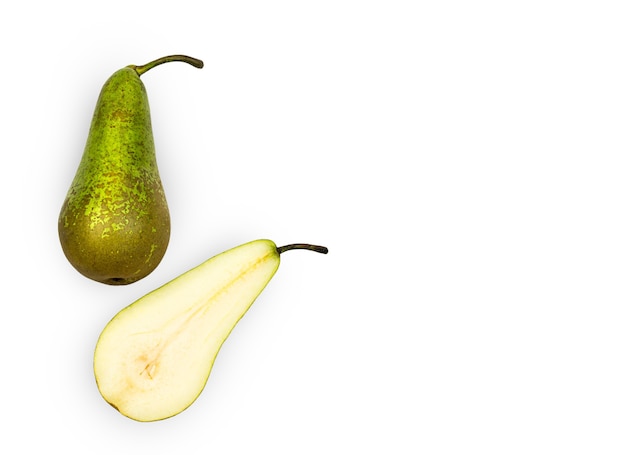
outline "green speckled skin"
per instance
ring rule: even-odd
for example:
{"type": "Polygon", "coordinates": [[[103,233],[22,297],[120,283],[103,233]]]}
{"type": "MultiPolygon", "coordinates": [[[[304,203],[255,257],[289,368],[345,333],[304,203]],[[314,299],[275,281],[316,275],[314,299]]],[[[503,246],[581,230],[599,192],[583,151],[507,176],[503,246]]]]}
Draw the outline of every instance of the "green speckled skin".
{"type": "Polygon", "coordinates": [[[82,274],[94,280],[109,284],[128,284],[143,278],[153,271],[160,262],[168,245],[170,233],[170,217],[157,166],[147,94],[137,72],[131,65],[114,73],[102,88],[95,110],[83,156],[60,213],[58,227],[60,240],[67,259],[82,274]]]}

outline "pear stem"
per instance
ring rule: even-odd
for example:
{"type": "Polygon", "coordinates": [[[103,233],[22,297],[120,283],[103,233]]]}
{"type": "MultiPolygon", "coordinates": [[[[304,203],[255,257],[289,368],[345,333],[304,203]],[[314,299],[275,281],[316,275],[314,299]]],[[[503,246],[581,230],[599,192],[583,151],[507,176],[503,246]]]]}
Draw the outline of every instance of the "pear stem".
{"type": "Polygon", "coordinates": [[[203,61],[195,58],[184,55],[170,55],[155,60],[146,64],[138,66],[136,65],[129,65],[129,67],[133,68],[138,74],[140,76],[154,67],[164,63],[173,62],[182,62],[187,63],[197,68],[201,68],[204,66],[203,61]]]}
{"type": "Polygon", "coordinates": [[[288,250],[303,249],[317,252],[323,254],[328,254],[328,248],[322,246],[307,244],[290,244],[276,248],[279,255],[288,250]]]}

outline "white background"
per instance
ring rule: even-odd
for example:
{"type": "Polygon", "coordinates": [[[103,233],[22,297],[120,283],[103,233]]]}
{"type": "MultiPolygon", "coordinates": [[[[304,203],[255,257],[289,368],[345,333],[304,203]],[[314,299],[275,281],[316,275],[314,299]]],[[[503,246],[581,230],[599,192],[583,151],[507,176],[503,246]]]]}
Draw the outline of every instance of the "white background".
{"type": "Polygon", "coordinates": [[[0,330],[1,453],[45,453],[49,450],[94,454],[352,454],[624,454],[626,448],[626,12],[620,1],[412,1],[292,0],[45,2],[7,2],[0,16],[1,63],[0,90],[3,296],[0,330]],[[105,323],[125,305],[220,251],[257,238],[324,244],[331,250],[327,256],[304,252],[286,253],[276,276],[224,345],[203,394],[187,411],[163,422],[139,423],[121,416],[98,395],[91,367],[94,344],[105,323]],[[161,66],[142,76],[150,99],[158,160],[172,215],[172,235],[167,255],[154,273],[130,287],[109,287],[81,277],[64,258],[57,237],[57,215],[81,155],[101,84],[117,69],[174,53],[187,54],[205,60],[202,71],[177,62],[161,66]]]}

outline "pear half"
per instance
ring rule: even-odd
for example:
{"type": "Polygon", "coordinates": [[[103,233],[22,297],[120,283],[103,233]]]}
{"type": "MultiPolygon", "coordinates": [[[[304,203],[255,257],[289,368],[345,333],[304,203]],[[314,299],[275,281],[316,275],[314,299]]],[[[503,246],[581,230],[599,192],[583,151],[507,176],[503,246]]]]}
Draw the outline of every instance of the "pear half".
{"type": "Polygon", "coordinates": [[[176,415],[192,404],[202,391],[207,381],[215,359],[224,341],[271,279],[279,267],[281,252],[294,249],[306,249],[325,254],[329,251],[324,247],[305,244],[294,244],[277,248],[272,240],[257,240],[239,246],[217,255],[136,301],[121,311],[106,325],[99,338],[94,352],[94,372],[98,388],[104,399],[125,416],[138,421],[151,421],[160,420],[176,415]]]}

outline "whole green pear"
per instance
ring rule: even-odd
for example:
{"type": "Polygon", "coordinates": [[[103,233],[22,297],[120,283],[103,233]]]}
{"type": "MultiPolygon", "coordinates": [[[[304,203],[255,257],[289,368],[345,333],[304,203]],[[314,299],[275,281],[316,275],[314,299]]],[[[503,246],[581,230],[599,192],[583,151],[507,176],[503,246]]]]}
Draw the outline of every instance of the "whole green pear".
{"type": "Polygon", "coordinates": [[[166,62],[181,61],[202,69],[202,61],[182,55],[172,55],[154,61],[142,66],[130,65],[114,73],[105,83],[99,95],[82,158],[61,210],[58,222],[59,239],[67,259],[84,276],[106,284],[119,285],[132,283],[146,276],[156,268],[167,250],[170,234],[170,215],[157,164],[147,93],[140,76],[153,67],[166,62]]]}

